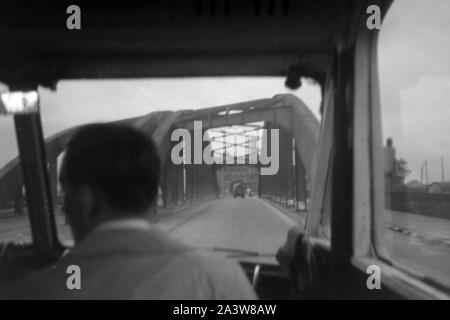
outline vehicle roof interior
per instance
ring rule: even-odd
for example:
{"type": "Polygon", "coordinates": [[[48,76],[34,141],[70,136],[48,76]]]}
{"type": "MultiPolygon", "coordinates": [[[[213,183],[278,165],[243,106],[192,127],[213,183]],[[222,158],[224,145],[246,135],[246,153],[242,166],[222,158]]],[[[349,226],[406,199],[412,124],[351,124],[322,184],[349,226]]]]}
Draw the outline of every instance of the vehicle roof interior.
{"type": "Polygon", "coordinates": [[[66,29],[67,9],[68,1],[33,1],[24,8],[21,1],[7,2],[0,4],[5,10],[0,10],[0,36],[9,49],[0,51],[0,80],[13,88],[33,88],[37,85],[54,87],[58,79],[169,77],[204,76],[283,76],[292,71],[319,80],[323,78],[330,64],[335,45],[351,30],[349,12],[361,5],[356,1],[348,0],[258,1],[197,0],[185,1],[180,0],[143,2],[93,1],[79,3],[82,13],[82,30],[73,31],[66,29]]]}

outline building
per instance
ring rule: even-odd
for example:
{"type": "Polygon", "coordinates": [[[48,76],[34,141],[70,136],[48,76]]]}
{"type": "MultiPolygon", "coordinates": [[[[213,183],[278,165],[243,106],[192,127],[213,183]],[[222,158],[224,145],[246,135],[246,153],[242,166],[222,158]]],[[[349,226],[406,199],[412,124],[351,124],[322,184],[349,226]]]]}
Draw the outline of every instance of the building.
{"type": "Polygon", "coordinates": [[[412,180],[405,184],[405,191],[410,192],[418,192],[427,193],[428,191],[428,186],[425,184],[420,183],[420,181],[416,180],[412,180]]]}
{"type": "Polygon", "coordinates": [[[428,191],[429,193],[442,194],[450,194],[450,182],[432,182],[428,187],[428,191]]]}
{"type": "MultiPolygon", "coordinates": [[[[220,197],[232,196],[232,187],[234,183],[240,182],[244,183],[254,194],[258,195],[259,183],[259,166],[254,164],[250,164],[246,161],[247,164],[228,164],[218,165],[216,171],[217,183],[220,197]]],[[[234,163],[238,163],[236,158],[234,163]]]]}

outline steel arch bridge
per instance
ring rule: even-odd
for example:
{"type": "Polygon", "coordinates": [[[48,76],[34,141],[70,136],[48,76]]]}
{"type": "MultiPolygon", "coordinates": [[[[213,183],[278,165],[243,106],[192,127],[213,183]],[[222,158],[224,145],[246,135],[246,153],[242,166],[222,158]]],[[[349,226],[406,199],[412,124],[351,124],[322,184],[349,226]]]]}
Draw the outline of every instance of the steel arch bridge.
{"type": "MultiPolygon", "coordinates": [[[[172,207],[191,202],[219,197],[216,176],[217,165],[183,163],[178,165],[169,160],[172,147],[176,144],[171,139],[171,133],[178,128],[184,128],[190,132],[194,131],[194,121],[202,121],[202,133],[211,129],[239,125],[243,126],[257,122],[264,123],[260,128],[279,130],[279,158],[281,165],[277,173],[273,175],[259,175],[259,196],[287,204],[302,201],[306,202],[308,189],[307,185],[311,185],[315,169],[315,153],[319,135],[319,121],[305,104],[296,95],[282,94],[269,99],[263,99],[228,105],[195,110],[165,111],[153,112],[143,116],[113,122],[120,124],[129,125],[152,137],[157,147],[163,165],[160,188],[163,207],[172,207]]],[[[13,200],[16,213],[21,213],[23,206],[23,178],[18,156],[0,170],[0,209],[13,200]]],[[[71,137],[80,126],[77,126],[60,132],[46,139],[45,144],[52,198],[55,200],[57,196],[57,176],[58,156],[63,153],[71,137]]],[[[210,141],[202,141],[203,150],[210,141]]],[[[270,145],[271,140],[261,142],[270,145]]],[[[223,148],[215,148],[214,153],[218,151],[223,148]]],[[[263,168],[258,159],[258,167],[263,168]]]]}

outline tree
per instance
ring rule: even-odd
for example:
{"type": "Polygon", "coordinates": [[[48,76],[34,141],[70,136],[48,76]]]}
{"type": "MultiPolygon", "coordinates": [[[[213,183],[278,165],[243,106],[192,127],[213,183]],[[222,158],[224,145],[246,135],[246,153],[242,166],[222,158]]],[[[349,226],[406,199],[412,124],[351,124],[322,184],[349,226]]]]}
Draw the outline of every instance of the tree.
{"type": "Polygon", "coordinates": [[[396,191],[400,191],[404,189],[405,185],[404,181],[407,176],[412,172],[408,169],[408,166],[407,161],[402,158],[398,159],[395,159],[395,167],[391,177],[391,190],[395,192],[396,191]]]}

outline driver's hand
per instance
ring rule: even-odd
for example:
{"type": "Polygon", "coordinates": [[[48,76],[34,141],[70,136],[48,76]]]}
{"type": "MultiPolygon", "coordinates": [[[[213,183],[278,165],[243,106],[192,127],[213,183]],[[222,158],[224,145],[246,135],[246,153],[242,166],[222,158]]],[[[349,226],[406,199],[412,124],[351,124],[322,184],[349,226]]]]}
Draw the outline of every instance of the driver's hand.
{"type": "Polygon", "coordinates": [[[303,237],[303,226],[296,226],[288,230],[286,241],[277,251],[276,258],[279,263],[281,268],[287,272],[291,272],[291,264],[296,252],[296,244],[299,240],[299,237],[303,237]]]}

